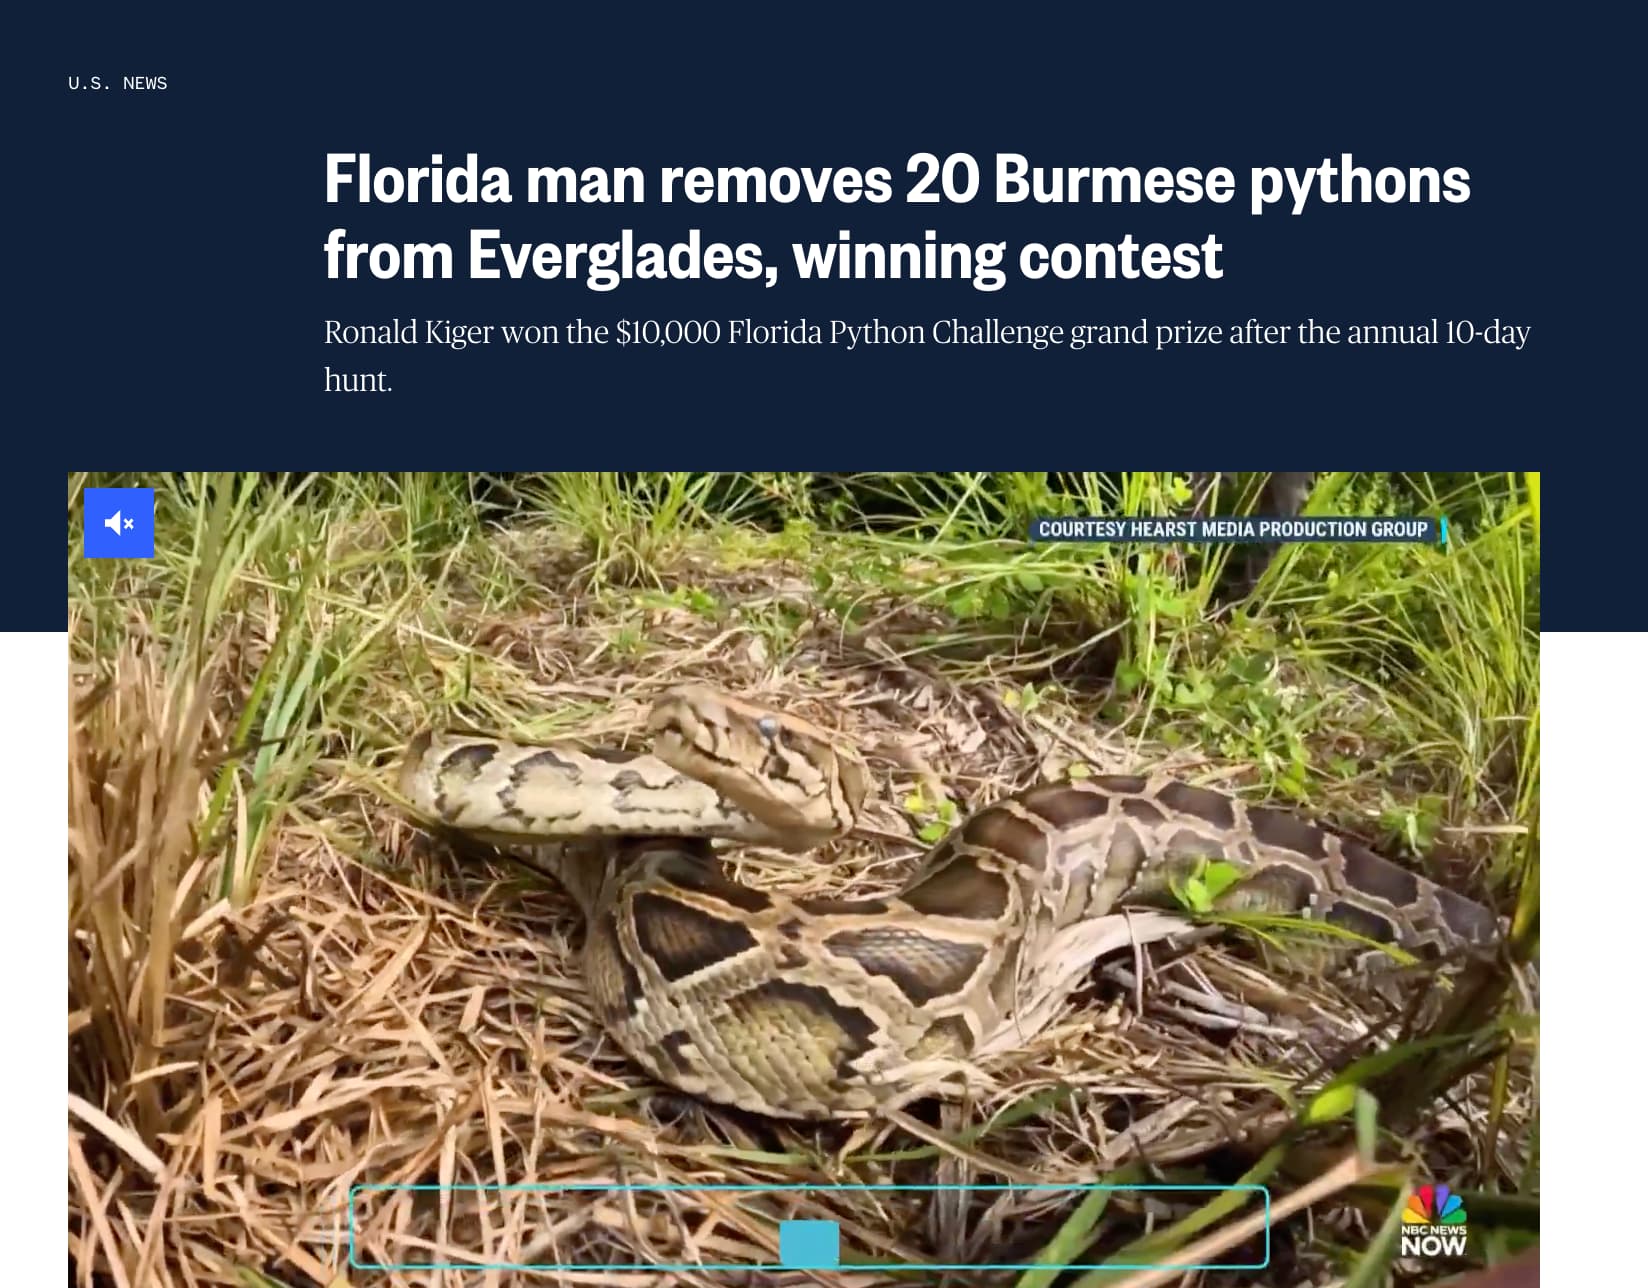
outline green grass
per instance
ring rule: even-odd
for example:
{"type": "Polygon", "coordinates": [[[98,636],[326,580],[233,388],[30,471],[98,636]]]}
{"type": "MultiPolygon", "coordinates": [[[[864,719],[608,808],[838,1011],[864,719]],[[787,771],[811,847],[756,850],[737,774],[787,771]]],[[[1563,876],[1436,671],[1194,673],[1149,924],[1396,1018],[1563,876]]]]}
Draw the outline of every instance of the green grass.
{"type": "MultiPolygon", "coordinates": [[[[1476,816],[1531,829],[1476,844],[1498,888],[1525,894],[1519,920],[1537,926],[1536,844],[1539,772],[1537,475],[1322,475],[1307,511],[1449,514],[1454,538],[1447,550],[1406,546],[1285,546],[1247,601],[1216,615],[1210,598],[1229,551],[1026,544],[1022,533],[1036,514],[1167,513],[1189,496],[1179,475],[1130,474],[719,475],[380,475],[99,477],[101,485],[147,483],[157,490],[157,559],[140,564],[80,560],[77,495],[87,478],[70,477],[69,593],[80,651],[102,657],[135,626],[173,645],[172,664],[199,672],[205,653],[231,636],[250,635],[229,746],[258,746],[219,775],[211,820],[242,810],[249,823],[231,885],[252,881],[267,832],[321,761],[384,745],[396,724],[373,680],[389,671],[422,702],[497,719],[473,673],[492,664],[485,650],[446,647],[454,601],[471,621],[552,607],[551,576],[531,562],[534,534],[563,548],[578,586],[629,617],[607,646],[640,664],[648,651],[646,617],[659,598],[708,617],[722,611],[713,593],[678,579],[688,557],[725,569],[788,560],[811,584],[816,608],[841,629],[876,633],[907,656],[928,657],[956,676],[1011,678],[1031,705],[1039,684],[1096,688],[1100,716],[1127,734],[1250,766],[1262,791],[1310,804],[1363,786],[1379,792],[1387,843],[1409,854],[1430,851],[1445,820],[1476,816]],[[506,545],[495,538],[502,523],[530,539],[506,545]]],[[[756,611],[775,656],[791,646],[804,614],[781,602],[756,611]]]]}
{"type": "MultiPolygon", "coordinates": [[[[359,773],[430,709],[522,738],[548,737],[590,713],[573,696],[524,707],[501,701],[490,677],[525,670],[464,629],[526,613],[577,617],[595,604],[611,628],[598,646],[644,667],[657,614],[679,611],[720,622],[728,612],[716,580],[779,566],[806,588],[806,605],[781,595],[743,610],[776,660],[810,628],[862,633],[958,682],[1002,682],[1027,721],[1050,693],[1072,696],[1125,736],[1243,768],[1246,790],[1332,811],[1351,802],[1377,813],[1389,848],[1424,857],[1439,847],[1465,853],[1487,891],[1516,912],[1518,954],[1537,952],[1539,755],[1539,492],[1537,475],[1322,475],[1308,505],[1310,512],[1448,514],[1450,546],[1286,546],[1247,600],[1220,611],[1213,595],[1230,552],[1026,544],[1025,527],[1036,515],[1173,512],[1189,495],[1179,475],[1135,474],[653,475],[70,476],[68,580],[75,658],[97,668],[136,633],[153,642],[180,680],[200,677],[215,658],[224,678],[206,741],[215,758],[199,841],[224,853],[218,893],[246,902],[281,826],[325,818],[327,794],[359,773]],[[157,489],[156,559],[132,564],[80,559],[79,489],[137,484],[157,489]],[[1443,830],[1460,819],[1488,824],[1462,834],[1443,830]]],[[[1475,1068],[1504,1071],[1514,1027],[1504,987],[1462,992],[1443,1033],[1409,1035],[1394,1057],[1352,1065],[1333,1089],[1374,1089],[1385,1112],[1440,1095],[1475,1068]]],[[[1098,1208],[1077,1212],[1051,1252],[1088,1245],[1098,1208]]],[[[910,811],[939,832],[954,821],[939,802],[919,801],[910,811]]],[[[1180,1245],[1207,1222],[1192,1219],[1158,1236],[1152,1251],[1180,1245]]],[[[1257,481],[1244,478],[1227,513],[1251,499],[1257,481]]],[[[1374,1256],[1389,1259],[1389,1228],[1376,1238],[1374,1256]]],[[[876,1158],[929,1159],[924,1147],[876,1158]]]]}
{"type": "MultiPolygon", "coordinates": [[[[864,630],[959,677],[1010,678],[1027,709],[1048,684],[1093,690],[1100,717],[1129,735],[1248,766],[1260,791],[1309,804],[1377,793],[1386,843],[1410,855],[1430,852],[1446,819],[1486,817],[1508,830],[1473,840],[1497,890],[1521,894],[1517,921],[1537,933],[1539,495],[1536,475],[1321,475],[1306,512],[1449,514],[1453,540],[1447,549],[1384,545],[1283,547],[1247,601],[1215,614],[1211,597],[1229,550],[1026,544],[1025,527],[1036,514],[1169,513],[1189,497],[1183,477],[1140,471],[1118,475],[975,474],[869,475],[529,475],[105,476],[98,485],[149,484],[157,489],[157,559],[137,565],[79,559],[78,492],[88,478],[70,477],[69,591],[79,651],[102,658],[135,627],[172,645],[171,665],[197,673],[213,647],[245,644],[230,670],[242,682],[222,749],[249,748],[225,761],[214,788],[208,836],[231,814],[245,816],[223,891],[246,895],[272,828],[326,759],[345,761],[393,741],[397,689],[406,711],[433,705],[530,735],[552,734],[566,714],[546,710],[531,730],[490,700],[474,673],[497,664],[486,652],[449,639],[455,602],[468,621],[553,608],[552,574],[533,564],[535,544],[559,549],[576,585],[625,621],[604,647],[644,664],[648,613],[662,601],[708,617],[722,613],[714,592],[680,580],[684,560],[724,569],[786,561],[811,584],[815,608],[842,630],[864,630]],[[500,542],[500,524],[527,539],[500,542]]],[[[805,614],[782,601],[755,611],[775,657],[790,648],[805,614]]],[[[1256,486],[1244,478],[1231,506],[1248,504],[1256,486]]]]}

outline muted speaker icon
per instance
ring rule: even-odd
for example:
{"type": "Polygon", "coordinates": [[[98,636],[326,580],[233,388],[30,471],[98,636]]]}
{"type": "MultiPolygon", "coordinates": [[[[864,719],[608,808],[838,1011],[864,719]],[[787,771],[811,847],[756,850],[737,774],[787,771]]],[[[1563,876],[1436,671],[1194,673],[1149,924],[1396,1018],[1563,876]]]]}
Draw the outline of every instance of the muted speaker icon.
{"type": "Polygon", "coordinates": [[[152,488],[88,488],[83,491],[84,538],[83,547],[86,558],[121,560],[154,558],[155,524],[154,493],[152,488]]]}

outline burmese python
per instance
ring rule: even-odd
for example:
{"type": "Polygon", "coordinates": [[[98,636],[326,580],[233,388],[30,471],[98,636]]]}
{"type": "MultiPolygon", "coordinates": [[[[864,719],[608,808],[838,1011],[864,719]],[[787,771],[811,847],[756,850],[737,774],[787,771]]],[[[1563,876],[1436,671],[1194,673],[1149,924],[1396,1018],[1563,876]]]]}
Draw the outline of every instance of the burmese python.
{"type": "Polygon", "coordinates": [[[422,733],[410,746],[400,773],[401,793],[419,813],[445,827],[503,846],[583,839],[550,856],[555,873],[580,904],[588,925],[583,964],[598,1016],[629,1055],[662,1081],[707,1099],[782,1118],[856,1117],[907,1098],[923,1078],[1005,1040],[1022,1040],[1047,1021],[1097,953],[1119,945],[1091,935],[1121,903],[1160,901],[1172,878],[1206,859],[1227,859],[1245,874],[1217,900],[1220,908],[1299,912],[1408,949],[1490,945],[1499,927],[1491,911],[1292,814],[1158,776],[1104,776],[1037,786],[978,810],[929,852],[915,877],[894,897],[858,902],[763,893],[726,878],[709,848],[712,837],[804,850],[850,830],[869,787],[863,762],[805,721],[696,687],[665,694],[649,713],[654,754],[521,745],[476,735],[422,733]]]}

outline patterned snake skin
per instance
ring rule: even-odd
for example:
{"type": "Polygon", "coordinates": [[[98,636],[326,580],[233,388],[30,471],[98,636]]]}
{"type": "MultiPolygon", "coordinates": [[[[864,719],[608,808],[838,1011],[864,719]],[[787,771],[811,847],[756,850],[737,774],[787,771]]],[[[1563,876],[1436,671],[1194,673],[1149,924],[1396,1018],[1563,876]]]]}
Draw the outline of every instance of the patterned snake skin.
{"type": "Polygon", "coordinates": [[[894,897],[858,902],[763,893],[724,877],[709,842],[718,838],[803,850],[848,832],[870,783],[864,764],[814,725],[697,687],[660,698],[649,716],[654,755],[523,745],[473,735],[419,735],[402,761],[401,792],[418,814],[444,827],[504,846],[571,841],[545,854],[588,920],[584,970],[602,1023],[632,1058],[663,1082],[707,1099],[782,1118],[856,1118],[907,1099],[933,1072],[1008,1040],[1024,1041],[1051,1018],[1097,950],[1090,932],[1124,904],[1170,904],[1170,882],[1208,859],[1232,862],[1244,875],[1215,901],[1218,909],[1300,913],[1403,948],[1451,951],[1492,945],[1500,927],[1488,910],[1298,816],[1157,776],[1108,776],[1034,787],[977,811],[929,852],[915,877],[894,897]]]}

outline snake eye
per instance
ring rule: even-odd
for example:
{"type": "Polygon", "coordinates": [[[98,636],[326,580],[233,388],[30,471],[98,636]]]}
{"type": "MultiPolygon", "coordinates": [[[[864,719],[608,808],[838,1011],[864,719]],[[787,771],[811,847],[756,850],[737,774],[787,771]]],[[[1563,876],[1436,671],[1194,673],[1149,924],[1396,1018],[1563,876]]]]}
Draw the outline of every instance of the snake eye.
{"type": "Polygon", "coordinates": [[[763,738],[770,742],[776,739],[779,729],[779,724],[776,718],[770,715],[759,718],[756,723],[756,728],[763,738]]]}

